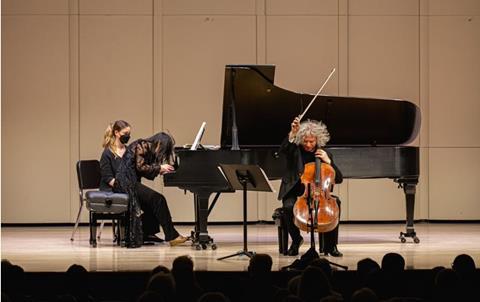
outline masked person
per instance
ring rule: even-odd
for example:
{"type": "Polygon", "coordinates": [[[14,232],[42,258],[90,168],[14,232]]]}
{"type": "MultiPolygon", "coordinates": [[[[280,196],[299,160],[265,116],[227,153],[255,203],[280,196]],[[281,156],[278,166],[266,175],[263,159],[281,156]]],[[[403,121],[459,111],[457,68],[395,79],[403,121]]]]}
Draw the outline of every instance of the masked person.
{"type": "MultiPolygon", "coordinates": [[[[108,126],[105,132],[103,145],[104,149],[100,159],[101,177],[100,190],[128,193],[130,203],[129,207],[139,206],[137,214],[130,211],[129,223],[133,220],[137,222],[137,228],[134,241],[130,240],[125,244],[129,247],[136,247],[140,246],[145,242],[161,242],[163,240],[154,235],[160,231],[160,225],[165,233],[165,239],[172,246],[185,242],[187,238],[180,235],[174,227],[166,199],[162,194],[146,186],[141,183],[141,178],[145,177],[152,180],[159,175],[173,170],[173,167],[167,163],[155,162],[155,166],[148,175],[134,172],[137,176],[132,183],[128,184],[129,192],[125,189],[125,183],[122,189],[118,180],[118,174],[121,167],[126,166],[123,162],[126,154],[131,154],[133,151],[134,158],[140,160],[140,156],[135,156],[135,150],[128,152],[130,146],[126,146],[130,138],[131,126],[126,121],[118,120],[108,126]],[[134,217],[131,215],[139,215],[134,217]]],[[[136,162],[133,168],[145,169],[141,166],[147,164],[151,158],[143,158],[143,162],[136,162]]],[[[146,147],[149,143],[145,140],[138,140],[130,145],[135,149],[141,141],[146,147]]],[[[127,233],[127,238],[132,238],[127,233]]],[[[167,151],[173,153],[173,149],[167,151]]],[[[123,168],[124,172],[128,169],[123,168]]]]}

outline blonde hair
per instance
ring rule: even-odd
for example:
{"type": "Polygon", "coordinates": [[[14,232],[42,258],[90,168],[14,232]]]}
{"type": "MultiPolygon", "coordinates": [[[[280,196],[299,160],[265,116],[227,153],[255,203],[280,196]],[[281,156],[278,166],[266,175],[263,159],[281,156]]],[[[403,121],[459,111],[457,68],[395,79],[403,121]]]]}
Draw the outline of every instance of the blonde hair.
{"type": "Polygon", "coordinates": [[[115,131],[120,131],[126,128],[131,126],[128,122],[122,120],[118,120],[113,123],[110,123],[107,127],[104,134],[104,137],[102,145],[103,148],[108,148],[114,153],[116,152],[115,143],[116,138],[115,135],[115,131]]]}
{"type": "Polygon", "coordinates": [[[315,136],[317,141],[317,147],[321,147],[325,146],[330,139],[330,135],[325,124],[320,121],[312,120],[307,120],[301,123],[299,130],[295,136],[294,143],[298,145],[302,144],[305,137],[308,136],[315,136]]]}

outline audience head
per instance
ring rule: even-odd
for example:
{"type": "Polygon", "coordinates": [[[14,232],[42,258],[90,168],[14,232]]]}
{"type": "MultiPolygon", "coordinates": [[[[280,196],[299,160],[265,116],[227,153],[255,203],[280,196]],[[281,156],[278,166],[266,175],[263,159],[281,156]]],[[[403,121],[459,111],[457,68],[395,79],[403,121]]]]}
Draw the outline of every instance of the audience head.
{"type": "Polygon", "coordinates": [[[343,297],[342,297],[339,295],[330,295],[320,299],[320,301],[318,302],[344,302],[343,297]]]}
{"type": "Polygon", "coordinates": [[[176,287],[175,282],[171,274],[161,272],[152,276],[149,280],[147,284],[147,291],[153,291],[161,295],[165,301],[171,301],[175,298],[176,287]]]}
{"type": "Polygon", "coordinates": [[[380,265],[377,262],[370,258],[366,258],[357,262],[357,272],[360,273],[360,272],[365,273],[375,270],[380,269],[380,265]]]}
{"type": "Polygon", "coordinates": [[[311,266],[314,266],[319,268],[324,272],[326,276],[330,279],[332,275],[332,268],[328,260],[324,258],[317,258],[310,263],[311,266]]]}
{"type": "Polygon", "coordinates": [[[276,302],[284,301],[290,294],[289,290],[284,288],[279,288],[275,293],[272,300],[276,302]]]}
{"type": "Polygon", "coordinates": [[[298,291],[298,296],[306,302],[313,301],[317,301],[331,294],[331,287],[329,282],[323,271],[317,267],[309,266],[302,272],[301,276],[298,291]]]}
{"type": "Polygon", "coordinates": [[[403,271],[404,271],[405,264],[405,260],[404,259],[400,254],[396,253],[386,253],[382,259],[381,267],[382,271],[389,273],[399,273],[403,271]]]}
{"type": "Polygon", "coordinates": [[[5,292],[10,299],[14,301],[19,299],[23,294],[24,289],[26,280],[25,279],[25,273],[23,268],[17,265],[14,265],[7,261],[3,262],[2,260],[2,279],[1,283],[2,287],[2,292],[5,292]]]}
{"type": "Polygon", "coordinates": [[[431,269],[433,270],[431,270],[434,274],[434,278],[438,273],[439,272],[445,269],[445,267],[443,266],[437,266],[431,269]]]}
{"type": "Polygon", "coordinates": [[[186,255],[182,255],[184,256],[179,256],[175,258],[172,264],[172,269],[171,271],[174,276],[178,273],[181,272],[193,272],[194,265],[193,261],[190,256],[186,255]]]}
{"type": "Polygon", "coordinates": [[[7,280],[10,278],[5,276],[9,276],[11,267],[14,266],[8,260],[4,259],[1,262],[1,274],[3,277],[1,281],[2,289],[3,292],[7,286],[7,280]]]}
{"type": "Polygon", "coordinates": [[[369,288],[361,288],[353,293],[351,300],[353,302],[375,302],[379,300],[377,296],[374,291],[369,288]]]}
{"type": "Polygon", "coordinates": [[[458,276],[454,270],[450,269],[443,269],[438,272],[435,278],[435,285],[444,288],[452,286],[456,286],[458,283],[458,276]]]}
{"type": "Polygon", "coordinates": [[[162,295],[154,291],[149,291],[147,290],[140,295],[136,301],[139,302],[161,302],[166,301],[162,295]]]}
{"type": "Polygon", "coordinates": [[[2,269],[3,272],[4,267],[12,266],[12,264],[9,260],[5,259],[2,259],[1,261],[2,269]]]}
{"type": "Polygon", "coordinates": [[[430,270],[430,281],[429,285],[432,289],[435,286],[436,282],[436,277],[440,271],[444,270],[446,268],[443,266],[436,266],[430,270]]]}
{"type": "Polygon", "coordinates": [[[299,286],[301,277],[301,275],[298,275],[293,277],[288,281],[287,288],[290,294],[294,295],[298,295],[299,286]]]}
{"type": "Polygon", "coordinates": [[[386,295],[385,292],[387,289],[385,274],[382,270],[378,269],[376,269],[369,271],[364,277],[363,284],[362,282],[361,286],[369,288],[375,292],[378,296],[380,298],[385,298],[386,295]]]}
{"type": "Polygon", "coordinates": [[[255,254],[254,256],[250,258],[248,269],[248,271],[251,277],[262,277],[268,275],[271,271],[273,262],[271,256],[267,254],[255,254]]]}
{"type": "Polygon", "coordinates": [[[456,257],[452,265],[452,269],[456,272],[461,276],[464,276],[474,274],[476,269],[475,263],[473,258],[470,256],[466,254],[461,254],[456,257]]]}
{"type": "Polygon", "coordinates": [[[437,273],[435,278],[434,293],[434,298],[437,300],[447,301],[450,300],[454,301],[457,300],[456,297],[459,293],[459,278],[456,272],[451,269],[443,269],[437,273]]]}
{"type": "Polygon", "coordinates": [[[190,256],[184,255],[185,256],[180,256],[174,259],[171,272],[175,280],[177,286],[188,285],[192,286],[195,282],[195,277],[193,269],[194,269],[194,264],[190,256]]]}
{"type": "Polygon", "coordinates": [[[219,292],[210,292],[203,294],[198,300],[198,302],[230,302],[230,301],[223,293],[219,292]]]}
{"type": "Polygon", "coordinates": [[[367,280],[374,272],[379,271],[380,271],[380,266],[377,262],[370,258],[366,258],[359,261],[358,260],[357,267],[357,274],[359,283],[363,286],[367,284],[368,280],[367,280]]]}
{"type": "Polygon", "coordinates": [[[81,276],[83,277],[87,275],[88,272],[87,271],[83,266],[77,264],[73,264],[66,270],[67,276],[72,276],[76,277],[81,276]]]}
{"type": "Polygon", "coordinates": [[[156,274],[157,273],[158,273],[162,272],[167,274],[171,272],[170,269],[163,265],[158,265],[153,269],[152,270],[150,276],[152,276],[156,274]]]}
{"type": "Polygon", "coordinates": [[[297,296],[292,294],[289,295],[282,300],[282,302],[303,302],[303,300],[297,296]]]}
{"type": "Polygon", "coordinates": [[[82,294],[86,294],[88,287],[88,273],[86,269],[81,265],[73,264],[67,269],[66,273],[66,277],[67,287],[70,293],[75,295],[82,294]]]}

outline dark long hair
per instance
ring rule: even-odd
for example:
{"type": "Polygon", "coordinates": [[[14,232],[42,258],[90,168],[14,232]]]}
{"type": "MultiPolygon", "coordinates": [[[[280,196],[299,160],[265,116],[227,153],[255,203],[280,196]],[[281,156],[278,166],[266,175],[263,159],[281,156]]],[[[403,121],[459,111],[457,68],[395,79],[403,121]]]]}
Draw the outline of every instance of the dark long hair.
{"type": "Polygon", "coordinates": [[[159,132],[148,138],[145,140],[152,144],[152,150],[154,151],[156,158],[156,162],[162,163],[163,162],[174,163],[174,151],[175,141],[173,137],[167,133],[163,132],[159,132]]]}

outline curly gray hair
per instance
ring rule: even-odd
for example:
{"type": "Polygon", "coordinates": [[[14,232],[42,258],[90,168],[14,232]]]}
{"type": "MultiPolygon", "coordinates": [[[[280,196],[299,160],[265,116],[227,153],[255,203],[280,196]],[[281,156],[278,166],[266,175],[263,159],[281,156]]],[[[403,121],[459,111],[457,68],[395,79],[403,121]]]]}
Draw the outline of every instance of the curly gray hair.
{"type": "Polygon", "coordinates": [[[330,135],[325,124],[320,121],[312,120],[306,120],[300,124],[300,128],[295,137],[294,143],[298,145],[302,144],[305,137],[308,136],[315,136],[317,140],[317,147],[321,147],[325,146],[330,139],[330,135]]]}

